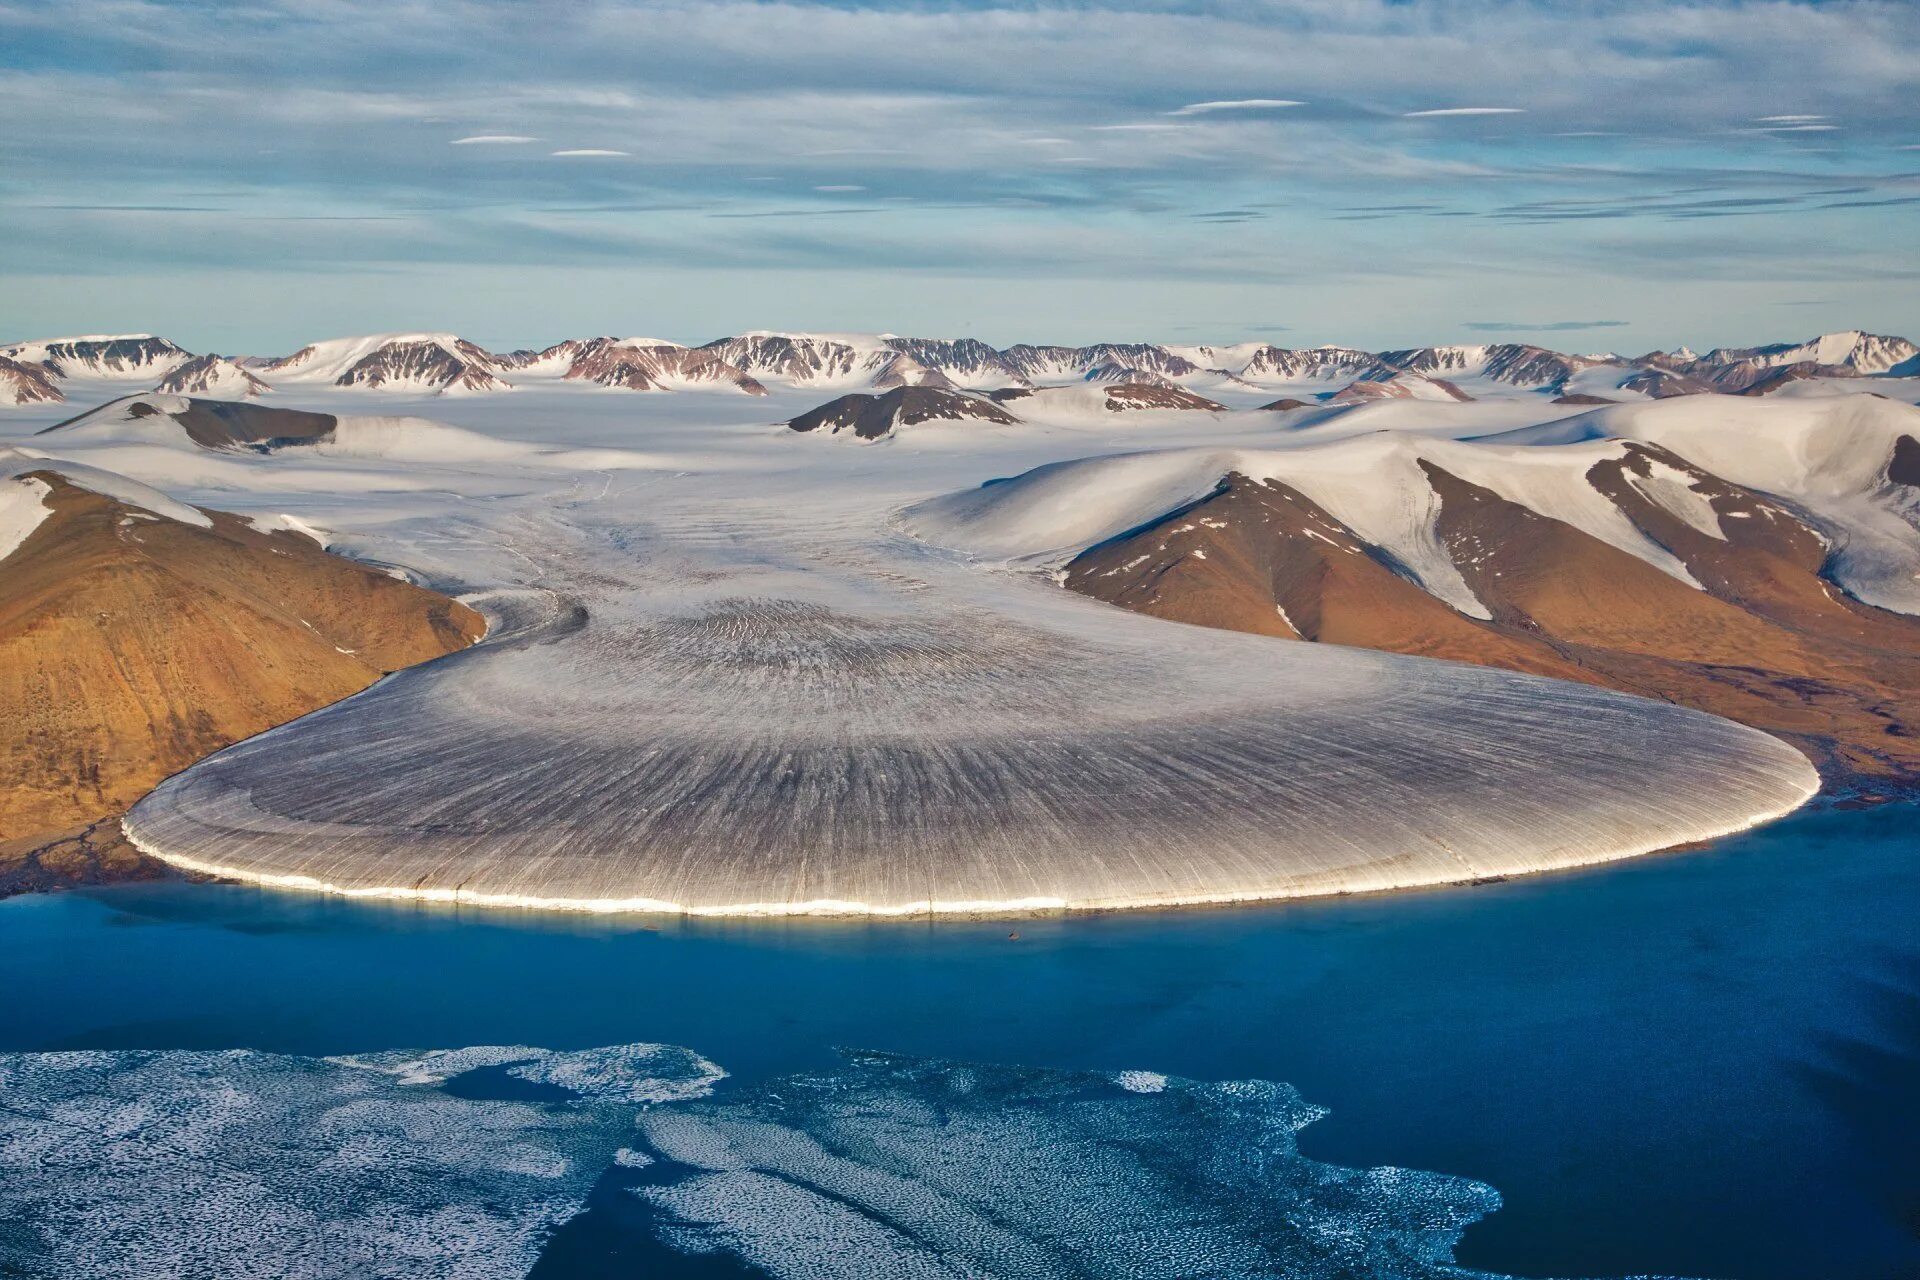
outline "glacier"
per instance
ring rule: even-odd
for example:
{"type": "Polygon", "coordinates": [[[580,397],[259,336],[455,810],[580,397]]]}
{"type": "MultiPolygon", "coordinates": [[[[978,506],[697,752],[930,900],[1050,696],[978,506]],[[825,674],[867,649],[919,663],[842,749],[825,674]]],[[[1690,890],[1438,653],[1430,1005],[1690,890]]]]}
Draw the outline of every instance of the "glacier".
{"type": "MultiPolygon", "coordinates": [[[[361,695],[218,753],[160,785],[124,819],[131,840],[174,865],[249,882],[362,896],[597,911],[904,916],[1220,903],[1443,884],[1592,864],[1724,834],[1793,809],[1819,786],[1805,758],[1767,735],[1667,704],[1482,668],[1188,628],[1062,593],[1042,574],[978,560],[925,535],[902,510],[1046,463],[1170,443],[1233,451],[1323,440],[1345,417],[1286,436],[1270,417],[1147,412],[1006,427],[931,422],[875,447],[793,437],[780,404],[744,411],[735,397],[618,398],[596,389],[432,402],[458,426],[411,417],[404,399],[368,419],[348,391],[311,397],[341,419],[332,440],[263,454],[208,451],[123,404],[33,439],[36,452],[119,471],[199,503],[326,528],[331,545],[464,595],[493,628],[478,647],[390,676],[361,695]]],[[[1479,429],[1511,427],[1506,408],[1479,429]]],[[[1379,416],[1351,414],[1356,434],[1379,416]]]]}

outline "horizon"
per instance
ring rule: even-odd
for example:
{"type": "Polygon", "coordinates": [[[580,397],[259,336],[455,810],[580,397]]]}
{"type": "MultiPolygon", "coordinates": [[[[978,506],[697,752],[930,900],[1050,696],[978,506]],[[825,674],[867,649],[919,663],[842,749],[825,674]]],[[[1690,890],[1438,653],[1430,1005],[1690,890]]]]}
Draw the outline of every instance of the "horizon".
{"type": "MultiPolygon", "coordinates": [[[[574,330],[549,340],[483,339],[457,329],[384,329],[310,337],[276,350],[222,350],[181,340],[173,333],[154,330],[98,330],[0,337],[0,349],[40,344],[155,339],[171,342],[189,355],[241,359],[284,358],[306,347],[326,343],[380,338],[390,341],[457,339],[472,342],[491,355],[544,350],[566,341],[611,338],[627,344],[696,348],[734,338],[757,336],[806,338],[847,342],[870,340],[959,341],[977,335],[902,331],[870,331],[746,328],[692,341],[655,336],[628,337],[615,333],[574,330]]],[[[1103,345],[1141,344],[1183,350],[1207,347],[1227,348],[1260,344],[1283,350],[1350,349],[1375,354],[1403,350],[1496,347],[1506,345],[1531,345],[1557,354],[1584,357],[1614,356],[1624,359],[1687,350],[1704,355],[1716,350],[1739,350],[1806,345],[1825,337],[1848,334],[1884,338],[1906,338],[1907,334],[1851,326],[1814,333],[1784,336],[1746,344],[1685,342],[1647,349],[1556,344],[1551,333],[1533,338],[1515,334],[1486,334],[1448,341],[1411,343],[1400,347],[1361,347],[1351,343],[1294,341],[1257,336],[1229,341],[1171,341],[1145,336],[1109,337],[1073,343],[1026,339],[1008,343],[979,338],[994,350],[1004,352],[1017,346],[1087,348],[1103,345]]]]}

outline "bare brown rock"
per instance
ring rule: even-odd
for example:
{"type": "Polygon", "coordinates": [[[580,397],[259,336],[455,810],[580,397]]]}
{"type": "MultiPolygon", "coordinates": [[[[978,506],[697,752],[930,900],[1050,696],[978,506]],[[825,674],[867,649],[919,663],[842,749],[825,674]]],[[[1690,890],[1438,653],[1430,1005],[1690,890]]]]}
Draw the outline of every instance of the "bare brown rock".
{"type": "Polygon", "coordinates": [[[879,395],[856,393],[845,395],[789,420],[786,425],[796,432],[822,431],[831,434],[850,429],[857,438],[873,440],[888,436],[898,427],[939,420],[978,420],[1007,426],[1019,421],[995,402],[1001,397],[985,399],[965,393],[936,387],[900,386],[879,395]]]}
{"type": "MultiPolygon", "coordinates": [[[[1700,583],[1698,589],[1616,546],[1422,462],[1441,507],[1437,532],[1468,587],[1494,616],[1485,622],[1454,611],[1326,512],[1284,484],[1231,475],[1215,495],[1080,556],[1067,568],[1067,587],[1173,621],[1477,663],[1599,684],[1702,709],[1784,736],[1809,752],[1836,789],[1884,791],[1920,785],[1920,620],[1861,604],[1822,577],[1825,542],[1782,503],[1719,479],[1654,446],[1636,444],[1592,469],[1587,479],[1700,583]],[[1641,489],[1657,468],[1677,468],[1714,510],[1724,536],[1717,538],[1667,510],[1641,489]]],[[[1920,470],[1920,442],[1897,452],[1888,471],[1920,470]]]]}
{"type": "Polygon", "coordinates": [[[707,349],[661,344],[635,345],[607,337],[572,344],[576,349],[564,376],[570,380],[588,380],[605,386],[644,391],[664,390],[675,383],[706,383],[731,386],[746,394],[767,395],[766,386],[707,349]]]}
{"type": "Polygon", "coordinates": [[[1489,664],[1576,680],[1587,677],[1542,642],[1504,632],[1463,616],[1390,567],[1377,551],[1304,495],[1277,481],[1258,482],[1236,473],[1213,495],[1128,536],[1089,551],[1071,563],[1065,584],[1075,590],[1159,617],[1228,629],[1489,664]]]}
{"type": "Polygon", "coordinates": [[[49,487],[43,502],[52,512],[6,559],[0,578],[0,777],[0,890],[144,872],[107,821],[165,777],[217,749],[357,692],[387,672],[465,647],[484,631],[481,617],[459,603],[326,552],[310,539],[283,530],[264,534],[237,516],[210,511],[210,529],[161,517],[69,483],[54,469],[27,474],[49,487]]]}
{"type": "Polygon", "coordinates": [[[1130,382],[1110,384],[1105,397],[1107,410],[1115,412],[1145,409],[1168,409],[1224,412],[1226,406],[1177,386],[1130,382]]]}
{"type": "Polygon", "coordinates": [[[65,401],[65,396],[54,383],[52,370],[44,364],[20,361],[0,356],[0,404],[58,403],[65,401]]]}

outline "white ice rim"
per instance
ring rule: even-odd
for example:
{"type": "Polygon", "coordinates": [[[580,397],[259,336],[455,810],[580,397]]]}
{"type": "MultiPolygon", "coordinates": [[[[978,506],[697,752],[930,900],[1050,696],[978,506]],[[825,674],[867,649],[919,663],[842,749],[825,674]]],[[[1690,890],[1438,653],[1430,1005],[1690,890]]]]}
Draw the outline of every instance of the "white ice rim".
{"type": "Polygon", "coordinates": [[[1687,833],[1675,832],[1650,841],[1578,857],[1536,870],[1383,879],[1380,883],[1324,889],[1276,889],[1080,900],[1057,897],[1034,897],[1000,900],[925,900],[896,904],[877,904],[835,899],[694,906],[648,897],[616,898],[573,898],[484,892],[459,888],[423,888],[399,886],[342,886],[308,875],[263,872],[220,864],[148,844],[122,819],[124,838],[143,854],[183,871],[243,885],[353,899],[574,914],[673,916],[699,918],[822,918],[907,920],[946,917],[969,919],[1095,914],[1349,897],[1532,878],[1632,859],[1740,834],[1778,820],[1802,808],[1820,792],[1818,773],[1808,764],[1816,782],[1791,803],[1725,825],[1687,833]]]}

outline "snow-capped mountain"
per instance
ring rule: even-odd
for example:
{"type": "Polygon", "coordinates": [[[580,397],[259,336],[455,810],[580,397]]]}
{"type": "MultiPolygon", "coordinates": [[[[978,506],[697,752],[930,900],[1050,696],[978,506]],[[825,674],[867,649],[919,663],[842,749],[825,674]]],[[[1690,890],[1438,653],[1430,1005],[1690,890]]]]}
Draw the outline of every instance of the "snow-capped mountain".
{"type": "Polygon", "coordinates": [[[1166,345],[1165,350],[1201,368],[1231,372],[1242,371],[1264,351],[1275,349],[1267,343],[1259,341],[1250,341],[1234,344],[1166,345]]]}
{"type": "Polygon", "coordinates": [[[940,369],[926,365],[907,350],[895,350],[881,356],[873,367],[872,386],[880,391],[899,387],[926,387],[957,390],[959,385],[940,369]]]}
{"type": "Polygon", "coordinates": [[[1596,358],[1563,354],[1530,344],[1509,343],[1501,344],[1427,347],[1379,353],[1381,364],[1418,374],[1443,375],[1449,378],[1485,378],[1520,387],[1561,387],[1574,373],[1604,362],[1596,358]]]}
{"type": "Polygon", "coordinates": [[[149,334],[97,335],[36,340],[0,346],[0,355],[21,363],[44,364],[53,375],[61,378],[140,379],[156,377],[191,358],[190,353],[166,339],[149,334]]]}
{"type": "MultiPolygon", "coordinates": [[[[1001,349],[975,338],[919,338],[900,335],[750,331],[693,346],[662,338],[578,337],[498,354],[453,333],[391,333],[329,339],[280,358],[197,356],[167,339],[148,334],[98,335],[17,342],[0,347],[0,406],[40,403],[72,395],[67,383],[134,381],[154,389],[229,399],[297,393],[315,386],[424,394],[501,392],[524,384],[591,383],[621,390],[761,394],[780,388],[878,392],[909,386],[985,392],[1094,384],[1185,389],[1206,396],[1260,390],[1305,402],[1353,401],[1400,395],[1398,377],[1439,380],[1472,399],[1537,394],[1579,402],[1711,394],[1824,394],[1820,384],[1864,378],[1920,376],[1920,348],[1905,338],[1848,330],[1800,342],[1696,352],[1687,346],[1635,356],[1562,353],[1530,343],[1448,344],[1375,352],[1340,346],[1290,348],[1255,342],[1207,346],[1112,342],[1078,346],[1021,343],[1001,349]],[[1387,385],[1387,390],[1353,389],[1355,383],[1387,385]]],[[[1449,393],[1411,381],[1402,388],[1410,398],[1449,393]]],[[[99,398],[103,389],[84,386],[82,398],[99,398]]]]}
{"type": "Polygon", "coordinates": [[[1170,387],[1178,385],[1174,380],[1160,373],[1115,361],[1105,361],[1094,365],[1082,375],[1081,381],[1103,383],[1147,385],[1170,387]]]}
{"type": "Polygon", "coordinates": [[[594,344],[610,340],[601,338],[583,339],[576,338],[564,340],[541,349],[518,349],[510,352],[494,354],[494,364],[502,370],[559,376],[564,375],[577,359],[594,344]]]}
{"type": "Polygon", "coordinates": [[[1843,368],[1857,374],[1883,373],[1920,355],[1920,348],[1904,337],[1868,334],[1857,329],[1823,335],[1797,344],[1779,344],[1750,348],[1718,348],[1701,358],[1702,363],[1721,366],[1745,364],[1761,367],[1775,367],[1804,364],[1843,368]]]}
{"type": "MultiPolygon", "coordinates": [[[[1170,382],[1210,372],[1188,358],[1156,343],[1103,343],[1080,347],[1018,344],[1002,353],[1009,368],[1030,384],[1060,384],[1087,379],[1096,370],[1134,370],[1170,382]]],[[[1104,376],[1094,380],[1112,380],[1104,376]]]]}
{"type": "Polygon", "coordinates": [[[275,382],[302,383],[322,382],[344,387],[407,391],[500,391],[512,386],[499,375],[500,367],[492,354],[464,339],[449,333],[401,333],[339,338],[311,344],[288,356],[255,366],[275,382]]]}
{"type": "Polygon", "coordinates": [[[1060,462],[906,508],[903,527],[926,541],[988,560],[1055,567],[1065,588],[1161,618],[1264,635],[1440,657],[1602,684],[1749,720],[1842,767],[1850,755],[1877,771],[1912,769],[1911,757],[1886,728],[1888,709],[1911,703],[1911,653],[1920,652],[1920,558],[1910,521],[1920,494],[1920,410],[1873,395],[1756,401],[1703,396],[1619,405],[1469,441],[1387,430],[1284,449],[1168,448],[1060,462]],[[1832,694],[1818,722],[1808,719],[1807,687],[1832,694]]]}
{"type": "Polygon", "coordinates": [[[54,377],[45,365],[33,362],[25,362],[0,356],[0,405],[14,405],[63,402],[66,398],[55,383],[54,377]]]}
{"type": "Polygon", "coordinates": [[[1619,382],[1619,389],[1635,392],[1657,399],[1711,392],[1713,388],[1709,383],[1680,372],[1660,367],[1641,369],[1619,382]]]}
{"type": "Polygon", "coordinates": [[[1323,346],[1307,349],[1289,349],[1264,345],[1255,352],[1245,365],[1233,372],[1246,381],[1263,384],[1323,380],[1350,380],[1382,366],[1379,357],[1373,353],[1340,346],[1323,346]]]}
{"type": "MultiPolygon", "coordinates": [[[[569,358],[563,375],[566,379],[591,381],[601,385],[644,391],[661,391],[728,387],[749,395],[767,395],[765,385],[710,350],[645,338],[600,338],[561,344],[569,358]]],[[[526,366],[533,370],[545,370],[556,358],[557,348],[550,348],[526,366]]]]}
{"type": "Polygon", "coordinates": [[[1051,345],[1018,344],[1004,350],[1003,355],[1009,366],[1028,384],[1060,384],[1082,378],[1091,362],[1083,359],[1079,348],[1051,345]]]}
{"type": "Polygon", "coordinates": [[[154,387],[155,391],[232,400],[255,398],[271,390],[271,386],[237,361],[227,357],[210,354],[191,358],[165,375],[154,387]]]}
{"type": "Polygon", "coordinates": [[[798,385],[845,385],[863,382],[885,367],[898,352],[878,338],[755,331],[710,342],[700,348],[756,378],[798,385]]]}
{"type": "Polygon", "coordinates": [[[1418,373],[1374,371],[1357,379],[1331,397],[1328,403],[1341,404],[1366,403],[1389,399],[1409,399],[1442,402],[1467,402],[1475,398],[1451,381],[1418,373]]]}
{"type": "Polygon", "coordinates": [[[937,371],[956,385],[974,389],[987,390],[1026,385],[1026,380],[998,350],[977,339],[936,339],[889,337],[888,344],[911,357],[922,367],[937,371]]]}

